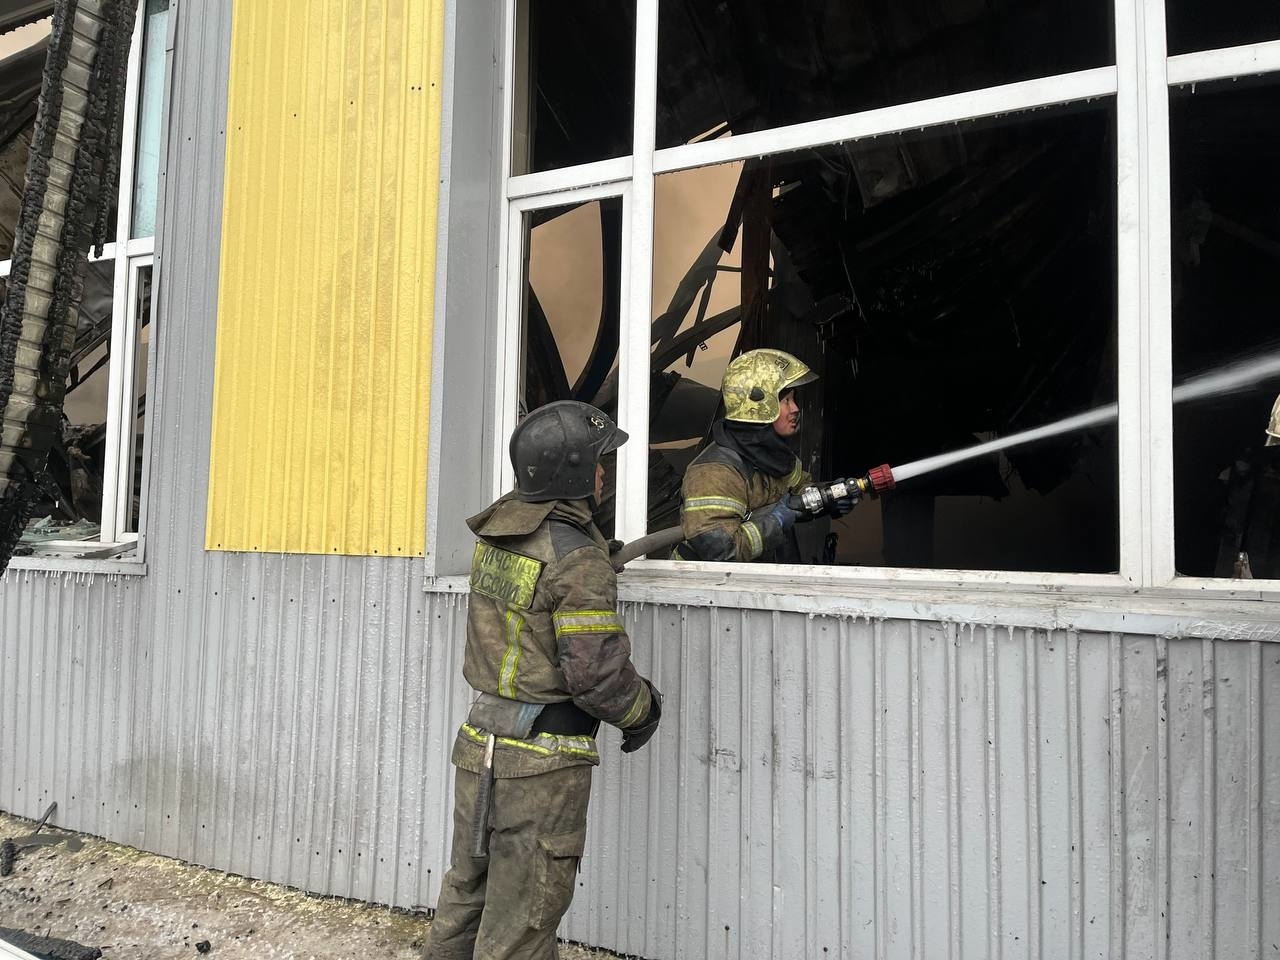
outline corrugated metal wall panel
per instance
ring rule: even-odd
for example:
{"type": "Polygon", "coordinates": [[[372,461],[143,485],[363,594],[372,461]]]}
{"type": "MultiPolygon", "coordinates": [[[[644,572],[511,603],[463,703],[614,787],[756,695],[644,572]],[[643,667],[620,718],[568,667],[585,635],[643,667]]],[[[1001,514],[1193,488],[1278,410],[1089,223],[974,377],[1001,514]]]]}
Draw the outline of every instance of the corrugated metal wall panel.
{"type": "Polygon", "coordinates": [[[207,549],[398,557],[423,556],[425,543],[427,435],[439,174],[444,0],[388,0],[360,5],[334,0],[278,0],[235,6],[227,126],[227,179],[207,549]]]}
{"type": "MultiPolygon", "coordinates": [[[[652,746],[623,758],[615,732],[605,733],[581,884],[565,935],[651,958],[929,957],[1168,958],[1261,956],[1280,939],[1280,645],[823,617],[727,609],[631,604],[624,609],[639,661],[668,696],[666,720],[652,746]]],[[[454,594],[423,594],[420,562],[203,552],[220,228],[229,0],[178,10],[158,295],[160,359],[147,577],[91,578],[12,572],[0,585],[0,807],[32,817],[57,798],[60,823],[197,862],[329,893],[409,906],[432,905],[447,857],[452,808],[449,745],[468,698],[460,673],[465,601],[454,594]]]]}
{"type": "Polygon", "coordinates": [[[1260,866],[1277,862],[1276,808],[1262,747],[1280,732],[1280,655],[1271,645],[1001,629],[949,624],[855,621],[724,610],[634,606],[626,611],[641,662],[668,696],[668,712],[653,751],[624,759],[609,733],[595,797],[582,885],[566,928],[568,937],[647,957],[1050,957],[1251,956],[1270,925],[1276,878],[1260,866]],[[1201,662],[1226,660],[1238,678],[1201,684],[1201,662]],[[1249,729],[1223,726],[1226,713],[1252,716],[1249,729]],[[1205,774],[1223,787],[1203,793],[1205,774]]]}
{"type": "Polygon", "coordinates": [[[0,809],[36,817],[55,799],[62,819],[68,810],[79,828],[95,834],[137,839],[145,800],[140,785],[132,780],[130,763],[139,737],[136,678],[147,676],[147,651],[136,642],[136,625],[144,619],[141,582],[133,578],[10,571],[0,581],[0,809]]]}

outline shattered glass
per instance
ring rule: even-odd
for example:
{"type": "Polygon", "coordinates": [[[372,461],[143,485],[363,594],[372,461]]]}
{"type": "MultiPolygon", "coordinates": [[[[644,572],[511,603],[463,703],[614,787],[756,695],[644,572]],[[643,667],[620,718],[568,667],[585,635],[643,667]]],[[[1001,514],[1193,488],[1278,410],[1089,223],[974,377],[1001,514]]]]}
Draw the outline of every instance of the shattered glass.
{"type": "MultiPolygon", "coordinates": [[[[22,538],[23,545],[46,544],[51,540],[83,540],[82,533],[91,526],[95,537],[101,521],[105,459],[106,426],[109,397],[109,376],[114,264],[111,260],[88,263],[71,364],[67,379],[62,435],[51,450],[44,473],[39,479],[40,497],[35,504],[27,533],[22,538]],[[49,537],[49,530],[60,530],[67,536],[49,537]]],[[[31,552],[20,547],[17,553],[31,552]]]]}
{"type": "MultiPolygon", "coordinates": [[[[521,416],[552,401],[573,399],[592,404],[617,418],[623,204],[619,197],[540,210],[525,214],[525,260],[521,344],[521,416]]],[[[614,503],[616,456],[605,459],[605,491],[596,520],[607,536],[611,536],[614,503]]]]}

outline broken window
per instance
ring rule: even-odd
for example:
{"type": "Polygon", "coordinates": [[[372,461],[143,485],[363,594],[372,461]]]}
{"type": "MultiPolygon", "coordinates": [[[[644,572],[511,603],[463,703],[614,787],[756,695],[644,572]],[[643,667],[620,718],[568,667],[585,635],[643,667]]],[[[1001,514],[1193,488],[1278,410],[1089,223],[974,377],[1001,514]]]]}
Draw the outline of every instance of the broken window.
{"type": "MultiPolygon", "coordinates": [[[[577,400],[593,404],[616,417],[617,406],[623,205],[620,197],[531,211],[524,214],[524,271],[521,352],[521,416],[538,407],[559,400],[577,400]]],[[[615,466],[613,456],[606,465],[606,485],[600,524],[606,529],[612,516],[615,466]]]]}
{"type": "Polygon", "coordinates": [[[1166,0],[1168,52],[1173,55],[1258,42],[1280,40],[1280,4],[1273,0],[1166,0]]]}
{"type": "Polygon", "coordinates": [[[669,147],[703,139],[772,128],[1114,63],[1113,7],[1107,0],[866,0],[841,3],[787,0],[660,0],[657,146],[669,147]]]}
{"type": "Polygon", "coordinates": [[[1280,579],[1280,446],[1267,446],[1272,409],[1280,390],[1280,329],[1276,322],[1276,306],[1280,301],[1280,181],[1280,84],[1274,76],[1261,80],[1202,83],[1172,91],[1170,108],[1174,408],[1174,478],[1176,565],[1186,575],[1280,579]],[[1234,368],[1245,374],[1242,388],[1182,400],[1181,393],[1205,374],[1221,376],[1234,368]]]}
{"type": "MultiPolygon", "coordinates": [[[[108,222],[111,231],[103,253],[88,262],[66,390],[62,436],[53,449],[40,482],[41,496],[14,556],[37,554],[99,558],[135,553],[144,511],[144,452],[147,423],[147,387],[152,337],[152,282],[164,86],[168,0],[141,1],[133,42],[143,45],[131,65],[127,88],[135,95],[134,108],[125,110],[119,189],[111,201],[108,222]]],[[[0,116],[0,265],[0,276],[7,278],[49,32],[48,20],[1,37],[0,86],[4,101],[0,116]]]]}
{"type": "MultiPolygon", "coordinates": [[[[817,480],[862,475],[881,462],[897,465],[1048,424],[1116,401],[1116,241],[1114,104],[1108,100],[882,137],[663,175],[656,183],[650,441],[662,467],[650,469],[650,530],[668,526],[679,517],[679,477],[708,436],[717,411],[720,376],[731,355],[767,345],[795,353],[821,376],[796,394],[804,412],[797,453],[817,480]]],[[[912,480],[881,501],[866,502],[837,524],[819,520],[798,529],[806,563],[1106,573],[1118,569],[1117,437],[1113,417],[1096,426],[959,464],[912,480]]]]}
{"type": "MultiPolygon", "coordinates": [[[[635,197],[621,241],[624,345],[650,323],[648,367],[631,353],[594,398],[613,412],[620,381],[633,436],[647,419],[649,450],[625,449],[620,527],[628,540],[672,526],[680,517],[681,481],[720,413],[720,377],[734,354],[766,345],[794,352],[821,376],[798,392],[804,416],[796,451],[817,480],[857,477],[883,462],[899,469],[897,490],[835,522],[820,520],[798,529],[805,563],[1008,571],[1009,582],[1038,585],[1085,582],[1046,574],[1115,574],[1108,582],[1163,588],[1173,575],[1280,577],[1269,542],[1280,505],[1280,462],[1264,431],[1280,392],[1280,337],[1272,320],[1280,289],[1280,194],[1274,186],[1280,151],[1280,75],[1269,47],[1280,43],[1280,5],[1270,0],[1166,0],[1169,55],[1214,51],[1170,62],[1171,92],[1162,72],[1115,70],[1117,7],[1105,0],[920,0],[817,3],[806,0],[664,0],[627,7],[618,24],[604,25],[584,3],[546,4],[536,43],[530,21],[537,0],[525,0],[515,33],[516,78],[531,76],[531,48],[568,55],[599,24],[574,77],[538,108],[529,83],[511,105],[517,173],[628,156],[634,163],[601,165],[514,184],[512,210],[564,204],[566,195],[635,197]],[[642,62],[632,84],[597,67],[601,50],[630,65],[635,37],[657,35],[656,78],[642,62]],[[1203,377],[1225,371],[1239,382],[1209,396],[1203,377]],[[1173,381],[1172,437],[1156,409],[1173,381]],[[631,143],[633,122],[644,134],[654,118],[654,142],[631,143]],[[1000,449],[951,458],[984,443],[1000,449]],[[1170,111],[1146,109],[1170,94],[1170,111]],[[653,263],[627,263],[629,249],[653,263]]],[[[1148,31],[1123,30],[1122,67],[1147,57],[1148,31]]],[[[504,406],[515,407],[515,358],[502,374],[504,406]]],[[[594,343],[599,331],[584,318],[581,339],[594,343]]]]}
{"type": "Polygon", "coordinates": [[[523,322],[524,381],[522,414],[552,401],[573,399],[591,403],[608,403],[601,394],[614,389],[618,353],[622,207],[621,198],[549,208],[525,214],[526,252],[523,322]]]}
{"type": "Polygon", "coordinates": [[[628,155],[632,152],[636,0],[603,3],[596,0],[520,0],[516,7],[515,95],[513,101],[512,175],[520,175],[628,155]]]}

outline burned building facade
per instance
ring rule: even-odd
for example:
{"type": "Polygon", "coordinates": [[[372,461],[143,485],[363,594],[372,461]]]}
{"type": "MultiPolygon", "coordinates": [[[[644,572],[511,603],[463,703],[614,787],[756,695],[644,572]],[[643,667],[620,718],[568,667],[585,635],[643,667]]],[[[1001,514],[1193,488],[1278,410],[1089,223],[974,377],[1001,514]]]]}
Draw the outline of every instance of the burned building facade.
{"type": "MultiPolygon", "coordinates": [[[[0,588],[0,769],[0,809],[32,817],[55,798],[63,825],[221,869],[374,902],[429,909],[448,861],[450,770],[446,749],[467,702],[459,670],[472,540],[462,520],[511,485],[505,442],[522,413],[561,398],[605,408],[633,438],[609,465],[602,521],[625,542],[679,523],[681,478],[720,414],[718,384],[729,359],[757,346],[794,352],[820,376],[797,394],[804,413],[796,452],[817,479],[858,476],[877,464],[919,468],[887,495],[801,529],[802,564],[680,563],[657,554],[629,565],[618,586],[638,665],[667,695],[663,727],[637,763],[603,763],[587,857],[563,936],[638,957],[996,956],[1248,956],[1280,937],[1280,576],[1269,540],[1279,487],[1266,433],[1280,378],[1274,322],[1280,243],[1280,8],[1260,0],[1003,0],[985,3],[776,0],[379,0],[365,4],[211,0],[200,5],[140,3],[122,149],[121,213],[96,327],[83,318],[63,437],[83,458],[57,471],[0,588]],[[930,459],[1067,422],[1085,424],[942,465],[930,459]],[[109,381],[101,417],[73,403],[97,370],[109,381]],[[101,457],[76,438],[101,422],[101,457]],[[73,489],[96,508],[69,510],[73,489]]],[[[15,185],[38,53],[25,52],[0,77],[14,103],[0,170],[15,185]]]]}

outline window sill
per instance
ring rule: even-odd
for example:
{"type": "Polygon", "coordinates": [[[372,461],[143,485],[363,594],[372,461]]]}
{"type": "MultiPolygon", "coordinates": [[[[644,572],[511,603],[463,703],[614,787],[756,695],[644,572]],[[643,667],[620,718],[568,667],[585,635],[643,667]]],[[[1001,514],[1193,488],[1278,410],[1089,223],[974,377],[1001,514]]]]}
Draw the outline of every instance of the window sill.
{"type": "MultiPolygon", "coordinates": [[[[892,571],[912,577],[870,579],[865,574],[885,572],[862,570],[859,576],[834,576],[803,567],[681,563],[650,561],[633,563],[618,579],[618,595],[620,602],[803,613],[808,615],[960,623],[1031,629],[1143,634],[1168,638],[1231,639],[1280,642],[1280,608],[1260,590],[1280,587],[1275,581],[1251,590],[1235,590],[1216,580],[1197,587],[1180,580],[1170,587],[1139,590],[1118,576],[1044,575],[1051,583],[1010,582],[1010,575],[980,572],[892,571]]],[[[427,578],[427,592],[465,594],[469,588],[467,576],[427,578]]]]}
{"type": "Polygon", "coordinates": [[[9,561],[8,571],[87,574],[109,576],[145,576],[147,572],[146,562],[139,559],[91,559],[67,556],[47,555],[15,556],[9,561]]]}

